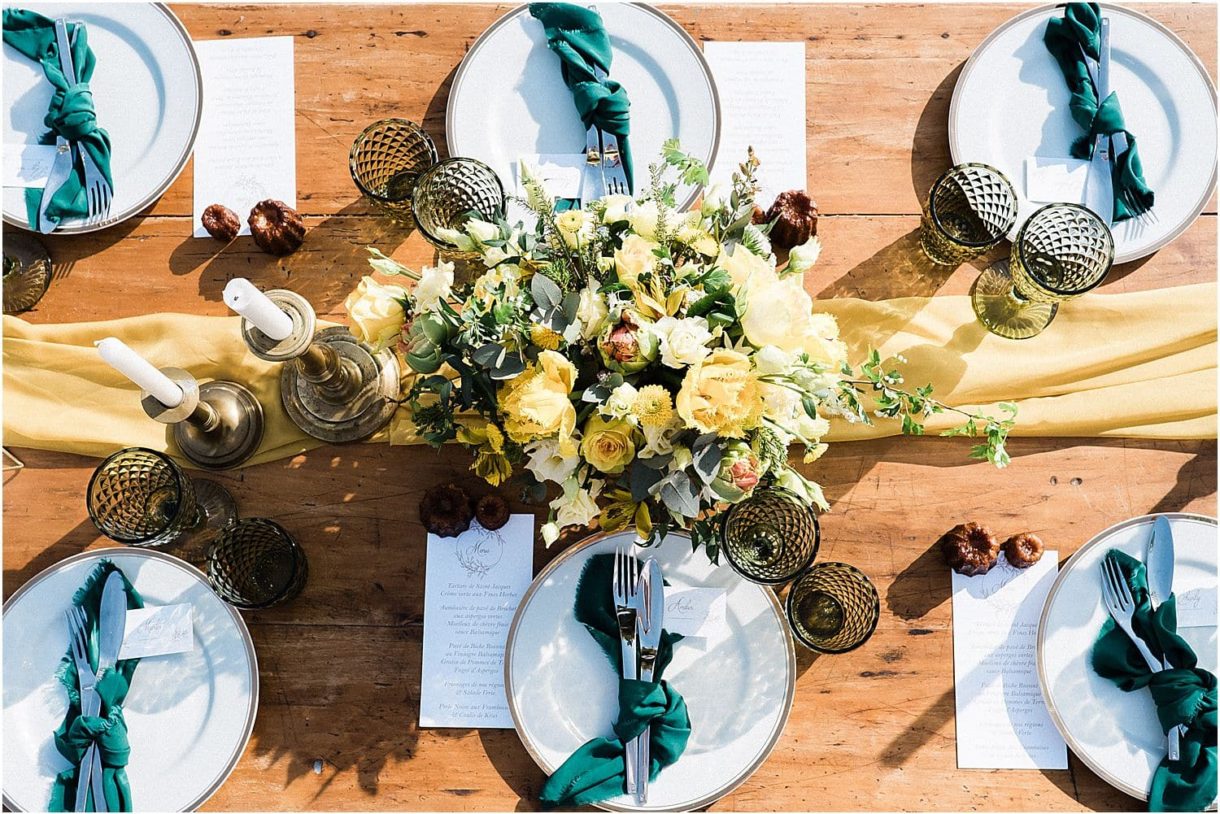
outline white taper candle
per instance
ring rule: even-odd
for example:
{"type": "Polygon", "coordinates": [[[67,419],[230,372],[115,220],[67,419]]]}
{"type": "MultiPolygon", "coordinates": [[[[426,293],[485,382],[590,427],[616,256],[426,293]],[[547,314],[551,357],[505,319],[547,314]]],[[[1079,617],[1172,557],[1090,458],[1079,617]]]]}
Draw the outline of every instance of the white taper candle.
{"type": "Polygon", "coordinates": [[[108,337],[95,343],[101,357],[105,362],[124,375],[167,407],[172,408],[180,405],[184,397],[181,387],[120,340],[113,337],[108,337]]]}
{"type": "Polygon", "coordinates": [[[260,331],[273,340],[280,341],[289,337],[293,329],[292,318],[245,278],[235,278],[227,283],[223,291],[223,299],[232,310],[244,317],[260,331]]]}

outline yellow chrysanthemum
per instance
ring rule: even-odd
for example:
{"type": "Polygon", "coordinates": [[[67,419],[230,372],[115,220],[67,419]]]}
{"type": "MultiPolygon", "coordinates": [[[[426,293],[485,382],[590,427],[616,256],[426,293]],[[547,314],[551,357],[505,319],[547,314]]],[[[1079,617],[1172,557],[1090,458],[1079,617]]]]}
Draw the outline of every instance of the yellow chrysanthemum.
{"type": "Polygon", "coordinates": [[[530,339],[533,344],[545,350],[555,351],[559,349],[562,339],[561,334],[546,326],[538,324],[533,324],[530,328],[530,339]]]}
{"type": "Polygon", "coordinates": [[[671,397],[668,391],[661,385],[647,385],[640,389],[632,405],[631,412],[639,419],[641,426],[653,428],[669,425],[673,417],[673,406],[671,397]]]}

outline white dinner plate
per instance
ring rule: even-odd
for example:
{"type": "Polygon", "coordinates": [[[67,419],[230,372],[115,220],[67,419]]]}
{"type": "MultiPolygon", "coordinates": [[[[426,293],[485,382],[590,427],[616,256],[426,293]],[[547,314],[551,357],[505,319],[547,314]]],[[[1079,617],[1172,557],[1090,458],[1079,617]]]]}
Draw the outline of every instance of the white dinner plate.
{"type": "MultiPolygon", "coordinates": [[[[1203,64],[1175,34],[1151,18],[1125,7],[1102,4],[1103,13],[1111,20],[1111,87],[1118,93],[1128,129],[1136,136],[1146,180],[1156,196],[1155,220],[1131,219],[1112,226],[1116,247],[1116,263],[1130,262],[1155,252],[1185,231],[1199,215],[1216,185],[1216,91],[1203,64]]],[[[984,162],[1002,171],[1013,183],[1021,200],[1020,213],[1010,238],[1038,205],[1026,200],[1024,159],[1034,156],[1069,158],[1071,143],[1083,133],[1068,111],[1070,94],[1060,68],[1042,41],[1047,21],[1064,13],[1061,7],[1044,6],[1021,14],[1002,25],[985,39],[966,64],[956,84],[949,113],[949,138],[953,163],[984,162]]]]}
{"type": "Polygon", "coordinates": [[[21,587],[4,605],[3,709],[4,747],[3,797],[5,806],[12,810],[45,811],[55,775],[70,767],[54,746],[53,735],[67,709],[67,696],[54,674],[69,645],[64,614],[74,593],[101,559],[111,559],[126,575],[149,606],[188,603],[193,607],[194,649],[188,653],[146,658],[138,664],[124,708],[132,751],[127,771],[135,810],[184,811],[196,809],[220,787],[241,757],[253,728],[258,702],[258,668],[251,638],[239,614],[213,592],[203,574],[181,560],[155,550],[109,549],[80,553],[50,567],[21,587]]]}
{"type": "MultiPolygon", "coordinates": [[[[1146,690],[1126,693],[1108,679],[1098,676],[1091,667],[1091,651],[1107,615],[1101,596],[1099,563],[1112,548],[1144,561],[1156,514],[1130,519],[1104,530],[1079,549],[1065,564],[1051,589],[1040,621],[1037,645],[1038,672],[1043,695],[1057,728],[1073,752],[1102,779],[1130,796],[1146,800],[1153,772],[1165,754],[1165,735],[1158,723],[1152,698],[1146,690]]],[[[1217,520],[1193,514],[1165,514],[1170,519],[1175,551],[1174,586],[1176,594],[1191,585],[1215,585],[1217,580],[1217,520]]],[[[1197,653],[1199,666],[1217,673],[1217,628],[1183,627],[1178,631],[1197,653]]]]}
{"type": "MultiPolygon", "coordinates": [[[[91,84],[99,125],[111,136],[114,187],[109,216],[97,224],[86,226],[82,220],[70,219],[60,225],[56,233],[94,232],[125,220],[149,207],[179,175],[191,155],[200,119],[203,98],[201,73],[190,37],[174,13],[160,3],[99,3],[80,0],[75,3],[46,3],[20,4],[47,17],[84,21],[97,62],[91,84]]],[[[7,148],[14,144],[36,143],[48,129],[42,123],[54,90],[39,65],[5,44],[3,89],[4,143],[7,148]]],[[[5,187],[3,195],[3,221],[29,229],[23,187],[5,187]]]]}
{"type": "MultiPolygon", "coordinates": [[[[694,810],[716,801],[744,782],[769,755],[785,725],[793,700],[795,676],[794,647],[781,606],[770,589],[744,581],[726,565],[712,565],[702,550],[692,552],[687,536],[673,532],[661,546],[636,553],[656,557],[670,586],[723,588],[727,593],[726,626],[706,640],[687,639],[675,645],[673,661],[663,676],[685,698],[693,730],[685,753],[650,784],[648,805],[640,808],[627,796],[614,797],[598,806],[610,810],[694,810]]],[[[573,613],[576,585],[588,557],[634,544],[633,532],[597,536],[562,553],[537,576],[520,604],[507,639],[505,662],[506,690],[515,726],[529,754],[548,775],[572,753],[591,738],[613,735],[612,724],[617,714],[617,678],[605,655],[573,613]]]]}
{"type": "MultiPolygon", "coordinates": [[[[542,24],[523,5],[505,15],[482,34],[459,65],[448,99],[446,133],[449,154],[480,159],[497,171],[508,190],[516,188],[516,163],[525,155],[584,152],[587,135],[561,76],[560,60],[548,47],[542,24]]],[[[721,116],[715,81],[697,43],[677,24],[659,10],[640,4],[607,2],[593,5],[602,16],[614,52],[610,77],[620,82],[629,94],[632,151],[636,193],[643,192],[648,182],[648,166],[660,159],[663,141],[677,137],[686,151],[712,166],[719,144],[721,116]]],[[[681,185],[676,198],[685,210],[696,199],[699,188],[681,185]]]]}

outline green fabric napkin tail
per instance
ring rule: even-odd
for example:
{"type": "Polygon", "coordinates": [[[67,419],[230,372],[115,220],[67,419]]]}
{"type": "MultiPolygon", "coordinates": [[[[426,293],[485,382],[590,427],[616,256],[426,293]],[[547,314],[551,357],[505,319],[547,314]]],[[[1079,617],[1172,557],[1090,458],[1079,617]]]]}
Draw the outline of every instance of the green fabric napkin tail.
{"type": "MultiPolygon", "coordinates": [[[[71,811],[75,802],[78,765],[90,743],[98,742],[103,768],[103,789],[108,811],[132,811],[131,793],[125,769],[131,753],[122,708],[139,659],[119,660],[113,670],[108,670],[98,679],[97,690],[102,701],[100,716],[82,716],[76,668],[69,648],[55,675],[67,690],[69,706],[63,722],[54,734],[54,743],[61,755],[72,764],[71,768],[59,774],[53,783],[48,811],[71,811]]],[[[84,610],[88,620],[91,665],[96,669],[98,654],[98,620],[102,594],[107,577],[113,572],[123,573],[110,560],[103,560],[93,570],[82,586],[73,596],[72,602],[84,610]]],[[[141,597],[123,574],[129,609],[144,607],[141,597]]]]}
{"type": "Polygon", "coordinates": [[[1141,562],[1115,549],[1106,554],[1122,570],[1136,603],[1132,626],[1156,656],[1167,657],[1173,669],[1152,673],[1134,645],[1112,619],[1107,619],[1094,646],[1092,660],[1094,670],[1128,692],[1148,688],[1157,707],[1158,718],[1165,733],[1178,724],[1186,724],[1188,729],[1181,743],[1181,760],[1171,763],[1166,756],[1156,769],[1149,792],[1149,811],[1201,811],[1217,797],[1217,680],[1213,674],[1197,666],[1197,658],[1190,646],[1176,631],[1176,597],[1172,596],[1153,611],[1150,604],[1145,567],[1141,562]]]}
{"type": "Polygon", "coordinates": [[[629,187],[634,191],[634,175],[629,139],[630,102],[626,91],[619,83],[608,76],[604,82],[598,82],[593,67],[600,67],[607,75],[611,74],[612,49],[600,15],[593,9],[566,3],[533,3],[529,5],[530,14],[542,23],[551,50],[560,57],[563,80],[571,91],[577,110],[586,129],[592,125],[618,136],[620,152],[629,187]]]}
{"type": "MultiPolygon", "coordinates": [[[[113,188],[110,165],[111,147],[109,134],[98,126],[90,83],[97,61],[88,44],[87,28],[83,25],[68,24],[69,36],[77,35],[71,50],[78,82],[70,85],[61,70],[53,20],[30,10],[7,8],[3,11],[3,41],[30,59],[41,63],[45,76],[55,89],[44,123],[50,130],[38,139],[42,144],[54,144],[56,134],[75,141],[89,153],[113,188]]],[[[53,196],[47,210],[47,216],[57,224],[66,218],[87,217],[88,207],[85,192],[83,166],[78,156],[73,154],[74,171],[53,196]]],[[[26,188],[27,215],[32,228],[38,226],[38,212],[43,193],[42,189],[26,188]]]]}
{"type": "MultiPolygon", "coordinates": [[[[625,744],[651,726],[649,778],[655,778],[663,768],[673,764],[685,750],[691,731],[688,713],[682,696],[659,678],[673,657],[673,646],[683,636],[663,631],[659,647],[656,674],[658,683],[619,679],[619,715],[614,725],[615,737],[596,738],[579,747],[548,779],[539,797],[545,809],[588,805],[625,793],[625,744]]],[[[613,555],[603,554],[589,558],[578,582],[574,611],[576,619],[583,624],[605,654],[616,675],[622,675],[617,620],[611,593],[613,555]]]]}
{"type": "Polygon", "coordinates": [[[1082,46],[1093,60],[1099,59],[1101,11],[1097,3],[1070,3],[1065,8],[1064,17],[1048,20],[1043,42],[1059,64],[1071,94],[1069,108],[1073,118],[1086,133],[1073,142],[1070,153],[1078,159],[1091,159],[1097,135],[1126,134],[1129,148],[1117,157],[1112,168],[1112,184],[1114,191],[1113,222],[1119,222],[1134,216],[1124,200],[1124,193],[1138,199],[1146,209],[1154,205],[1155,195],[1145,182],[1135,136],[1127,130],[1117,95],[1113,92],[1104,100],[1099,100],[1081,51],[1082,46]]]}

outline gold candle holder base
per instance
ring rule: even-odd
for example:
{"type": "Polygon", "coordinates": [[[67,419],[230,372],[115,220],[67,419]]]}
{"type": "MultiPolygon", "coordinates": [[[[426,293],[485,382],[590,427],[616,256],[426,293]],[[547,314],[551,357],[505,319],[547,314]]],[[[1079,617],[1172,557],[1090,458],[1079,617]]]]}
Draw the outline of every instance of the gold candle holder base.
{"type": "Polygon", "coordinates": [[[397,408],[400,395],[400,366],[392,350],[375,351],[342,327],[328,328],[316,333],[316,314],[304,297],[287,290],[270,290],[264,294],[292,318],[293,332],[283,340],[273,340],[243,318],[241,332],[252,353],[264,360],[283,363],[281,375],[281,397],[285,409],[295,424],[311,436],[332,444],[365,439],[388,424],[397,408]]]}
{"type": "Polygon", "coordinates": [[[210,469],[225,469],[237,466],[249,459],[257,450],[262,440],[265,422],[261,405],[248,389],[234,382],[220,380],[199,384],[191,374],[184,370],[170,367],[160,370],[182,388],[185,397],[177,407],[169,408],[147,392],[143,393],[141,403],[146,413],[155,420],[172,426],[174,442],[185,457],[199,467],[210,469]]]}

